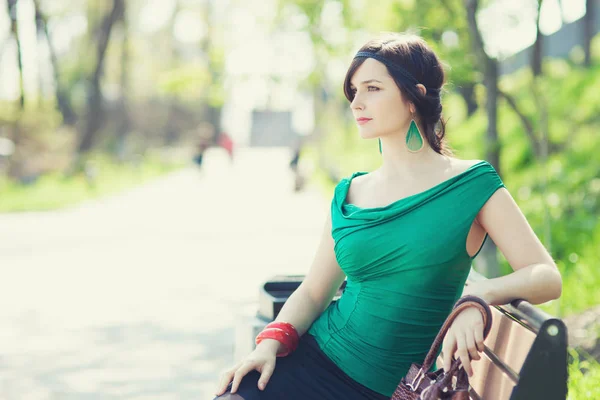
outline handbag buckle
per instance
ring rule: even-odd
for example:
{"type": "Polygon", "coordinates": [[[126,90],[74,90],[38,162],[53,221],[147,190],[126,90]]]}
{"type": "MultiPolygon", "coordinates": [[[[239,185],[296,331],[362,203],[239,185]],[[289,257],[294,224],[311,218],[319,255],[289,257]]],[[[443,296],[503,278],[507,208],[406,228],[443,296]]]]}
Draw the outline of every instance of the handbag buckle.
{"type": "Polygon", "coordinates": [[[432,389],[433,385],[431,385],[426,388],[425,388],[421,394],[421,398],[424,398],[426,393],[430,390],[432,389]]]}
{"type": "Polygon", "coordinates": [[[416,392],[417,389],[421,383],[425,375],[423,372],[423,368],[421,367],[412,382],[407,384],[407,385],[412,391],[416,392]],[[416,386],[415,384],[416,381],[416,386]]]}

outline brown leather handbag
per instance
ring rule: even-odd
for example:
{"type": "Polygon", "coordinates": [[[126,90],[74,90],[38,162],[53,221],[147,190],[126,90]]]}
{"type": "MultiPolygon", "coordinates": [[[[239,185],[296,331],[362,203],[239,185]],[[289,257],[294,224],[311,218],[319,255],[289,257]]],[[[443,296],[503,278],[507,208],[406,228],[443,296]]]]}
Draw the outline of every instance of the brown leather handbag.
{"type": "Polygon", "coordinates": [[[475,296],[465,296],[458,300],[436,337],[422,365],[413,363],[407,374],[400,382],[390,400],[469,400],[469,385],[468,376],[459,359],[453,360],[449,371],[445,371],[441,368],[433,372],[429,371],[447,332],[456,317],[467,308],[474,307],[480,310],[484,318],[484,340],[491,330],[492,316],[491,309],[483,299],[475,296]]]}

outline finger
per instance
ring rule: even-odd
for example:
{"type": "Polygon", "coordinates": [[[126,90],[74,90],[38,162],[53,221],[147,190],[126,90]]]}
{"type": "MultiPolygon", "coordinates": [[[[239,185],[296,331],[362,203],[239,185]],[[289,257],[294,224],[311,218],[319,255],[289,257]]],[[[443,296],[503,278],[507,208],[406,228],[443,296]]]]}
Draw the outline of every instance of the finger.
{"type": "Polygon", "coordinates": [[[464,335],[459,334],[456,338],[457,342],[457,348],[456,355],[461,361],[463,367],[470,377],[472,375],[472,369],[470,363],[469,354],[466,347],[466,341],[464,335]]]}
{"type": "Polygon", "coordinates": [[[443,367],[445,372],[448,372],[451,366],[452,359],[456,346],[456,342],[454,334],[448,333],[443,343],[443,367]]]}
{"type": "Polygon", "coordinates": [[[472,332],[468,332],[466,335],[466,344],[468,352],[471,358],[471,360],[480,360],[480,356],[478,351],[476,347],[475,340],[474,336],[472,332]]]}
{"type": "Polygon", "coordinates": [[[476,329],[474,333],[474,337],[476,344],[477,350],[480,352],[484,351],[485,348],[484,343],[483,330],[477,329],[476,329]]]}
{"type": "Polygon", "coordinates": [[[273,373],[275,367],[275,363],[266,363],[263,368],[261,372],[261,375],[258,382],[258,386],[260,390],[264,390],[269,380],[273,373]]]}
{"type": "Polygon", "coordinates": [[[225,391],[230,380],[225,377],[223,377],[219,382],[217,389],[215,391],[215,395],[220,396],[218,395],[222,395],[225,391]]]}
{"type": "Polygon", "coordinates": [[[239,387],[239,383],[240,384],[243,377],[249,372],[255,368],[255,365],[252,363],[246,362],[236,371],[234,375],[233,380],[231,391],[231,393],[235,393],[239,387]]]}
{"type": "Polygon", "coordinates": [[[232,368],[222,373],[219,382],[218,387],[217,385],[216,395],[220,395],[224,393],[228,385],[231,381],[235,371],[238,369],[241,364],[242,363],[238,363],[232,368]]]}

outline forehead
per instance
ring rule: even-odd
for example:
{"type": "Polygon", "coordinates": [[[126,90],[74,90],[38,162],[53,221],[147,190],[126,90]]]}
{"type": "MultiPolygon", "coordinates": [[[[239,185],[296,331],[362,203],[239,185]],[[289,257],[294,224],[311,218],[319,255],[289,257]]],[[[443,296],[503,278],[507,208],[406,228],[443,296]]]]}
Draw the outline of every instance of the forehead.
{"type": "Polygon", "coordinates": [[[382,81],[391,78],[387,69],[384,64],[372,58],[367,58],[359,67],[351,78],[350,83],[352,85],[360,84],[360,82],[365,81],[371,79],[376,79],[382,81]]]}

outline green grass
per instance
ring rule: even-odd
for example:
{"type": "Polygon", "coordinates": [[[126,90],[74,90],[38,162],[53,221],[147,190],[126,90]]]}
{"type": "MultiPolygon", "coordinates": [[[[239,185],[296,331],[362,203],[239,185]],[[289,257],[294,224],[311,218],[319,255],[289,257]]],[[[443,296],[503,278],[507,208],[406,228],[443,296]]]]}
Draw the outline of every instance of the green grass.
{"type": "Polygon", "coordinates": [[[579,400],[600,399],[600,363],[592,359],[586,358],[579,355],[571,348],[570,352],[573,359],[569,365],[568,400],[579,400]]]}
{"type": "Polygon", "coordinates": [[[108,157],[98,156],[93,158],[93,164],[96,171],[96,177],[92,184],[86,180],[85,174],[81,173],[70,176],[60,173],[53,173],[42,176],[33,183],[26,185],[0,177],[0,213],[30,211],[39,211],[57,209],[75,205],[87,200],[115,193],[140,184],[181,167],[181,165],[167,163],[159,161],[156,157],[147,157],[141,160],[137,164],[129,163],[114,163],[108,157]]]}

